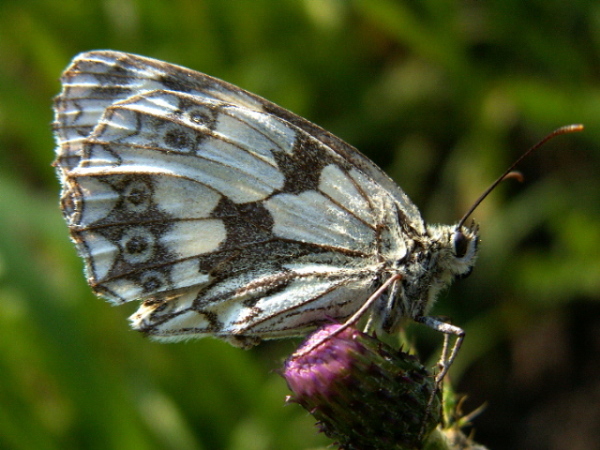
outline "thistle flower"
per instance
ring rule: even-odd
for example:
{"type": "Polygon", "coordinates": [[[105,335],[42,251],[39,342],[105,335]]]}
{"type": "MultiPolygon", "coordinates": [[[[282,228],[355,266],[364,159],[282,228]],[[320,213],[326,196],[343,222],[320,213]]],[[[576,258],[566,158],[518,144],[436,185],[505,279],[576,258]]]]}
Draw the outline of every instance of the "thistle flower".
{"type": "Polygon", "coordinates": [[[299,403],[317,419],[320,429],[344,450],[411,449],[422,448],[422,443],[442,419],[441,396],[436,390],[435,381],[415,357],[395,350],[374,338],[351,327],[335,333],[342,325],[334,324],[323,327],[313,334],[285,363],[284,377],[293,395],[288,397],[288,401],[299,403]]]}

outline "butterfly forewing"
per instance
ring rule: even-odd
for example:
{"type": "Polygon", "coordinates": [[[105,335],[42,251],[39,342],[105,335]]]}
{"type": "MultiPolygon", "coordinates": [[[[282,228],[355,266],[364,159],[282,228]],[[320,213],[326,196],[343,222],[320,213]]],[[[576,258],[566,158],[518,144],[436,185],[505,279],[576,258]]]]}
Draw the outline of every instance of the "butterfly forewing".
{"type": "Polygon", "coordinates": [[[112,51],[97,51],[79,55],[62,77],[63,90],[56,100],[57,169],[63,185],[62,206],[74,240],[85,261],[88,281],[96,292],[117,303],[140,299],[144,302],[132,319],[134,327],[158,337],[175,339],[210,334],[245,346],[262,339],[299,335],[327,320],[344,318],[356,311],[379,285],[385,268],[406,256],[406,232],[424,233],[424,225],[416,208],[404,194],[381,170],[349,145],[307,121],[263,99],[212,77],[159,61],[112,51]]]}

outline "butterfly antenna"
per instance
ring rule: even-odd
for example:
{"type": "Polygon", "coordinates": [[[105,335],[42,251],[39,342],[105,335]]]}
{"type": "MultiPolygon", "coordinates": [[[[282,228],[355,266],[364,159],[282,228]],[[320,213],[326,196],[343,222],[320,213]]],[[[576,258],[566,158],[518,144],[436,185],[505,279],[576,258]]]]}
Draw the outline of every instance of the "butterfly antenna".
{"type": "Polygon", "coordinates": [[[497,179],[487,188],[473,204],[458,223],[456,229],[460,229],[478,206],[503,180],[510,178],[515,178],[522,181],[523,177],[520,173],[513,170],[518,164],[530,154],[542,146],[548,141],[559,135],[582,131],[585,127],[580,124],[574,124],[561,127],[555,130],[546,136],[530,148],[524,153],[497,179]]]}

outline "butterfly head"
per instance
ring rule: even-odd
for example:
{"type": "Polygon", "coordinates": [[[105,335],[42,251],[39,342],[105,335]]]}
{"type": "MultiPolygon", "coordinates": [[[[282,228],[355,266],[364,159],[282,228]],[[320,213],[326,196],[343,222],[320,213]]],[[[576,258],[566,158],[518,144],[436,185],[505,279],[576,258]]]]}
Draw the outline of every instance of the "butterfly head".
{"type": "Polygon", "coordinates": [[[479,239],[479,231],[478,226],[474,223],[469,227],[460,226],[454,229],[451,239],[454,262],[452,272],[455,277],[463,278],[469,275],[473,268],[477,255],[479,239]]]}
{"type": "Polygon", "coordinates": [[[459,226],[435,225],[427,227],[433,247],[437,247],[437,258],[435,258],[436,274],[435,278],[439,279],[440,284],[439,289],[433,289],[436,291],[448,285],[456,278],[464,278],[470,274],[477,258],[479,238],[479,227],[474,223],[467,227],[463,225],[459,226]]]}

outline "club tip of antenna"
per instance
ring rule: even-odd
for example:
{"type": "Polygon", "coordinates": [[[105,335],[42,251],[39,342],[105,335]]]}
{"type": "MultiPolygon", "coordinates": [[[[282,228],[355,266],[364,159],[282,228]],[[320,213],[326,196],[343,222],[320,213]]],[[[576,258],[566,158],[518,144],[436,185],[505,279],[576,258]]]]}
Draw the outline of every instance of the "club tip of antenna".
{"type": "Polygon", "coordinates": [[[582,124],[570,124],[572,125],[567,125],[560,128],[556,130],[556,132],[561,134],[563,133],[567,133],[583,131],[584,129],[584,125],[582,124]]]}
{"type": "Polygon", "coordinates": [[[503,177],[503,181],[509,179],[514,179],[521,183],[525,181],[524,175],[519,171],[510,171],[503,177]]]}

